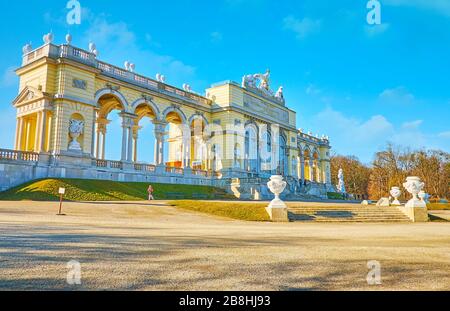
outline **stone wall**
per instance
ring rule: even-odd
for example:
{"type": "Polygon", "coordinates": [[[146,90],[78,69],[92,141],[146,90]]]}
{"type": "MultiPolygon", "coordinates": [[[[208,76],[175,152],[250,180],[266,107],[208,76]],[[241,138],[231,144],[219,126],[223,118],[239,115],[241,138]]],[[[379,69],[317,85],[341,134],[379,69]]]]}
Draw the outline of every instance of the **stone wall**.
{"type": "Polygon", "coordinates": [[[35,179],[46,178],[48,175],[49,171],[48,167],[30,163],[15,163],[11,162],[1,161],[0,164],[0,191],[4,191],[27,182],[35,179]]]}
{"type": "Polygon", "coordinates": [[[86,179],[107,180],[123,182],[145,182],[156,183],[179,184],[215,186],[221,186],[221,181],[215,181],[211,178],[196,176],[188,176],[187,172],[183,175],[166,173],[164,167],[160,168],[160,172],[150,174],[142,172],[111,169],[107,168],[85,167],[81,166],[64,164],[58,165],[51,165],[39,162],[34,163],[30,162],[22,162],[4,160],[0,160],[0,191],[4,191],[33,180],[48,178],[65,178],[86,179]]]}

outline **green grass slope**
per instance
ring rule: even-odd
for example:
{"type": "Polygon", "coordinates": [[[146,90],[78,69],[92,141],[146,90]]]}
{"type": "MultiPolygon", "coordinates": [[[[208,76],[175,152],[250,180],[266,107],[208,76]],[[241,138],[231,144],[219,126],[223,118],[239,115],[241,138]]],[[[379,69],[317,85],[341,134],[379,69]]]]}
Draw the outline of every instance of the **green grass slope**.
{"type": "Polygon", "coordinates": [[[270,221],[269,215],[264,208],[268,205],[265,203],[251,203],[229,202],[216,202],[183,200],[185,201],[174,201],[170,202],[170,205],[183,209],[224,217],[240,220],[251,221],[270,221]]]}
{"type": "MultiPolygon", "coordinates": [[[[4,192],[0,192],[0,200],[4,200],[19,201],[23,200],[40,201],[55,201],[59,200],[58,191],[60,187],[66,188],[65,200],[74,201],[135,201],[147,199],[147,190],[149,183],[116,182],[112,181],[75,179],[44,179],[30,182],[4,192]]],[[[183,194],[185,199],[191,199],[193,194],[207,195],[209,199],[213,199],[218,195],[223,195],[223,190],[217,188],[206,186],[180,185],[151,183],[155,191],[154,195],[156,199],[170,199],[167,193],[173,192],[183,194]]]]}

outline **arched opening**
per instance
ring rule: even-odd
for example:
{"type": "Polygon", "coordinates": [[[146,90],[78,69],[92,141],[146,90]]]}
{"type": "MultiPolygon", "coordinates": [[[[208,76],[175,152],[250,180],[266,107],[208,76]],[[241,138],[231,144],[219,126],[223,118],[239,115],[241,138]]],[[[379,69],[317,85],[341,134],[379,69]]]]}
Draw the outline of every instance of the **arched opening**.
{"type": "Polygon", "coordinates": [[[184,120],[180,112],[174,110],[169,112],[165,116],[164,122],[167,122],[163,150],[164,148],[162,159],[166,166],[180,168],[185,166],[183,162],[185,158],[184,155],[184,127],[183,129],[184,120]]]}
{"type": "Polygon", "coordinates": [[[153,121],[157,118],[156,113],[153,108],[149,105],[144,102],[136,106],[135,113],[137,117],[134,122],[133,131],[133,161],[141,163],[157,163],[154,155],[155,142],[154,127],[153,121]]]}
{"type": "Polygon", "coordinates": [[[22,136],[20,140],[21,144],[19,149],[25,151],[36,151],[36,143],[35,145],[36,140],[37,118],[38,114],[34,113],[26,116],[22,118],[23,126],[22,136]]]}
{"type": "MultiPolygon", "coordinates": [[[[205,128],[207,124],[201,116],[197,116],[192,119],[190,126],[190,152],[188,155],[191,167],[198,170],[208,170],[208,163],[207,148],[205,140],[205,128]]],[[[213,154],[213,149],[211,151],[213,154]]]]}
{"type": "Polygon", "coordinates": [[[241,145],[238,143],[237,142],[234,146],[233,159],[233,166],[238,169],[242,169],[242,162],[241,145]]]}
{"type": "Polygon", "coordinates": [[[291,159],[291,176],[296,177],[294,178],[299,178],[300,174],[299,176],[298,163],[298,161],[297,156],[292,156],[291,159]]]}
{"type": "Polygon", "coordinates": [[[270,132],[266,131],[261,135],[260,155],[261,159],[261,170],[266,173],[272,173],[273,169],[272,164],[272,141],[270,132]]]}
{"type": "Polygon", "coordinates": [[[125,109],[125,104],[115,95],[107,93],[101,96],[98,101],[98,108],[96,121],[95,142],[95,157],[98,159],[123,159],[123,144],[107,144],[108,138],[111,138],[111,141],[123,141],[124,126],[121,114],[125,109]]]}
{"type": "Polygon", "coordinates": [[[258,154],[257,149],[258,151],[257,138],[257,131],[255,127],[253,126],[247,126],[245,130],[245,170],[249,171],[250,172],[257,172],[258,170],[258,154]]]}
{"type": "Polygon", "coordinates": [[[222,170],[223,166],[222,167],[221,150],[221,146],[218,144],[213,144],[211,150],[212,169],[214,172],[218,172],[222,170]]]}
{"type": "Polygon", "coordinates": [[[286,143],[286,139],[284,136],[280,136],[279,161],[278,165],[277,166],[277,173],[281,175],[286,176],[288,172],[287,166],[288,164],[287,147],[286,143]]]}
{"type": "Polygon", "coordinates": [[[317,151],[314,151],[313,156],[313,177],[315,182],[320,182],[321,180],[320,176],[319,159],[319,155],[317,151]]]}
{"type": "Polygon", "coordinates": [[[311,164],[312,166],[311,156],[310,158],[311,153],[310,153],[309,149],[306,148],[303,153],[304,161],[304,170],[305,180],[313,181],[312,180],[311,173],[312,169],[311,164]]]}

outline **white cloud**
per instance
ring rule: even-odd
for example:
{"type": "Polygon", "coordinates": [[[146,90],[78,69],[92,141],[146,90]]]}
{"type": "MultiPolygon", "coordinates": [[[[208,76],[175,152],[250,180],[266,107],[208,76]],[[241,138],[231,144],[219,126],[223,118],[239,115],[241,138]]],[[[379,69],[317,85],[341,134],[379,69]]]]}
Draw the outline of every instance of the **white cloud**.
{"type": "Polygon", "coordinates": [[[383,3],[385,5],[398,6],[402,6],[415,7],[420,9],[424,9],[431,10],[436,12],[450,17],[450,1],[446,0],[384,0],[383,3]]]}
{"type": "Polygon", "coordinates": [[[408,91],[405,87],[401,86],[398,87],[384,90],[379,96],[379,98],[382,102],[390,104],[408,104],[414,101],[415,99],[414,95],[408,91]]]}
{"type": "Polygon", "coordinates": [[[18,81],[18,78],[15,72],[16,67],[14,66],[10,66],[4,71],[2,76],[1,78],[0,85],[3,87],[10,87],[16,85],[18,81]]]}
{"type": "Polygon", "coordinates": [[[388,142],[413,148],[423,148],[449,150],[448,140],[444,138],[450,138],[450,132],[445,132],[438,134],[423,133],[420,127],[423,123],[422,119],[405,122],[399,125],[395,125],[382,115],[375,115],[363,120],[346,115],[329,107],[312,117],[310,121],[313,128],[320,130],[320,132],[330,136],[332,147],[337,153],[347,155],[354,155],[358,157],[364,162],[369,163],[376,152],[385,147],[388,142]]]}
{"type": "Polygon", "coordinates": [[[309,35],[320,31],[322,23],[321,20],[314,20],[310,18],[303,18],[302,20],[298,19],[293,16],[288,16],[283,19],[284,29],[286,29],[295,32],[298,39],[303,39],[309,35]]]}
{"type": "MultiPolygon", "coordinates": [[[[195,74],[195,67],[188,65],[177,59],[168,55],[162,55],[151,50],[149,46],[155,46],[155,44],[147,41],[152,39],[151,34],[146,34],[141,42],[138,37],[124,22],[116,22],[110,23],[103,14],[89,21],[90,25],[85,35],[85,40],[95,42],[99,51],[100,59],[106,60],[116,65],[121,66],[127,60],[136,64],[136,72],[153,77],[157,73],[163,73],[167,78],[168,83],[180,85],[188,81],[191,85],[196,84],[192,80],[195,74]]],[[[85,42],[86,47],[88,42],[85,42]]]]}
{"type": "Polygon", "coordinates": [[[416,129],[420,127],[421,124],[422,126],[423,120],[414,120],[416,121],[405,122],[402,124],[402,128],[407,129],[416,129]]]}
{"type": "Polygon", "coordinates": [[[95,43],[100,46],[104,45],[108,45],[111,43],[117,44],[122,47],[127,46],[136,42],[136,37],[134,33],[128,29],[127,24],[123,22],[109,23],[103,18],[98,18],[93,21],[88,32],[88,38],[95,43]]]}
{"type": "Polygon", "coordinates": [[[438,134],[438,136],[439,138],[450,139],[450,131],[444,131],[446,132],[442,132],[438,134]]]}

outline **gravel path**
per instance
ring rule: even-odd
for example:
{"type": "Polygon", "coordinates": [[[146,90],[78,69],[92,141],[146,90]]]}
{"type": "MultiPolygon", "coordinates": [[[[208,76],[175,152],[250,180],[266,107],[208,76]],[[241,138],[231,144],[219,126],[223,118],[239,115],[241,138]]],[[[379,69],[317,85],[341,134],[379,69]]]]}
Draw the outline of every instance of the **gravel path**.
{"type": "Polygon", "coordinates": [[[55,216],[59,203],[31,202],[0,202],[0,290],[22,289],[55,290],[117,289],[130,290],[358,290],[450,290],[450,223],[396,224],[338,224],[290,223],[286,224],[243,222],[202,215],[169,207],[163,202],[145,203],[128,202],[112,203],[65,203],[63,210],[68,216],[55,216]],[[66,280],[68,269],[66,265],[71,259],[81,262],[82,285],[67,285],[66,280]],[[367,264],[372,259],[381,263],[381,285],[368,285],[366,279],[369,270],[367,264]]]}

